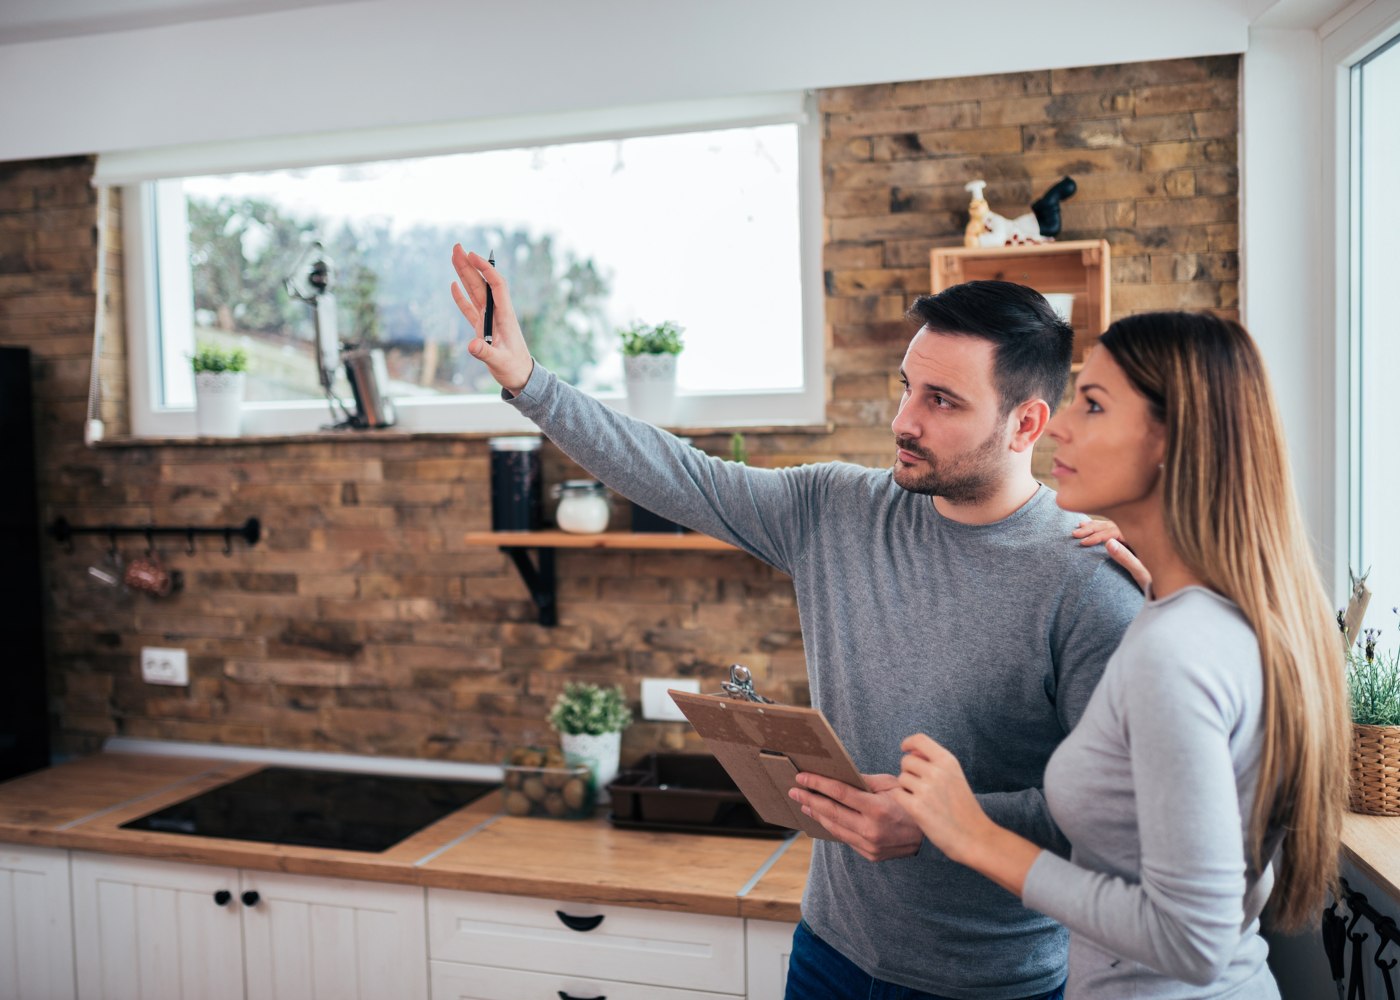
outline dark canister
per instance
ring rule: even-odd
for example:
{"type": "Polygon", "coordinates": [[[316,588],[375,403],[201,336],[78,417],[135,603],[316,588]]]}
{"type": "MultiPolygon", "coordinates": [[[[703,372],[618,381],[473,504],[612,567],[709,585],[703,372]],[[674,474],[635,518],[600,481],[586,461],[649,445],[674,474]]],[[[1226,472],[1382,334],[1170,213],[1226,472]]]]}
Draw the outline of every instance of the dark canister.
{"type": "MultiPolygon", "coordinates": [[[[633,502],[631,510],[631,530],[635,533],[686,533],[686,528],[633,502]]],[[[691,438],[681,436],[680,441],[687,445],[691,445],[691,438]]]]}
{"type": "Polygon", "coordinates": [[[536,436],[490,438],[488,443],[491,455],[491,489],[492,529],[499,531],[530,531],[539,529],[542,523],[542,500],[540,452],[541,438],[536,436]]]}

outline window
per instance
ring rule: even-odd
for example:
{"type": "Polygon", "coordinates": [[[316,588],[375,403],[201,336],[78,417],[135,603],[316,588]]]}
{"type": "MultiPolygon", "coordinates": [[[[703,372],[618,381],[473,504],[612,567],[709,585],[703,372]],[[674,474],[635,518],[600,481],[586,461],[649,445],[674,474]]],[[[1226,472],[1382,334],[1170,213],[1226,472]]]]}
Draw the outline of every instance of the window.
{"type": "Polygon", "coordinates": [[[1365,56],[1351,69],[1350,244],[1349,324],[1351,336],[1351,473],[1350,560],[1358,573],[1370,568],[1369,584],[1374,595],[1367,625],[1391,630],[1399,623],[1388,611],[1400,603],[1400,521],[1394,511],[1400,495],[1400,457],[1395,444],[1395,420],[1391,405],[1400,375],[1400,329],[1390,292],[1396,279],[1395,233],[1400,232],[1400,118],[1394,111],[1400,104],[1400,36],[1395,36],[1365,56]]]}
{"type": "MultiPolygon", "coordinates": [[[[451,244],[496,254],[536,359],[571,383],[609,402],[623,398],[617,329],[636,321],[675,321],[685,328],[685,350],[680,358],[678,424],[699,425],[810,423],[823,419],[819,182],[816,135],[802,99],[782,98],[614,113],[608,121],[571,119],[477,123],[448,135],[416,131],[102,158],[98,183],[125,182],[132,339],[133,427],[138,435],[192,433],[193,388],[188,359],[198,345],[239,346],[249,355],[246,433],[303,433],[331,423],[316,353],[314,310],[334,309],[339,339],[383,348],[401,426],[411,430],[497,431],[528,426],[503,402],[483,366],[464,350],[473,334],[449,298],[451,244]],[[283,287],[319,255],[332,261],[334,304],[302,302],[283,287]]],[[[350,396],[341,372],[336,392],[350,396]]]]}

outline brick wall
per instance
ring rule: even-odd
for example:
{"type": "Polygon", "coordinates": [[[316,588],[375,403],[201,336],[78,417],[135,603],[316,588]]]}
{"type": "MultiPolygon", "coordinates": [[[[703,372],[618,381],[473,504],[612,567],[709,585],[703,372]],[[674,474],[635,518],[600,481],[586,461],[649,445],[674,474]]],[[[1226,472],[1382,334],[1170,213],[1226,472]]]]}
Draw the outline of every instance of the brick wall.
{"type": "MultiPolygon", "coordinates": [[[[231,522],[262,517],[266,540],[226,557],[215,544],[188,556],[177,542],[162,551],[186,575],[186,590],[164,601],[102,588],[85,571],[107,557],[101,538],[45,548],[48,668],[60,748],[90,751],[112,734],[491,761],[512,743],[550,739],[543,714],[565,680],[619,681],[635,699],[641,676],[700,676],[712,690],[730,662],[744,661],[768,689],[800,698],[806,685],[793,590],[785,577],[740,554],[560,552],[560,626],[539,627],[523,586],[501,553],[465,546],[462,533],[488,527],[487,450],[479,437],[440,437],[85,448],[82,443],[95,292],[97,207],[88,158],[0,165],[0,343],[30,346],[36,354],[41,509],[46,522],[61,514],[76,523],[231,522]],[[137,650],[153,644],[188,648],[193,682],[187,690],[140,683],[137,650]]],[[[902,316],[914,296],[928,290],[928,250],[960,242],[970,177],[985,178],[992,208],[1015,215],[1064,173],[1076,177],[1080,192],[1064,209],[1064,239],[1106,237],[1113,246],[1113,313],[1174,306],[1234,311],[1237,306],[1237,57],[1224,57],[838,89],[822,93],[830,431],[749,435],[751,463],[774,466],[836,457],[878,466],[888,463],[897,367],[910,332],[902,316]]],[[[121,340],[111,337],[104,360],[108,428],[122,429],[121,340]]],[[[685,742],[683,724],[644,724],[628,730],[626,753],[685,742]]],[[[120,318],[120,253],[115,202],[108,213],[108,312],[120,318]]],[[[545,465],[550,482],[573,473],[552,451],[545,465]]],[[[726,436],[697,436],[698,446],[724,455],[726,436]]],[[[129,558],[145,548],[139,540],[120,549],[129,558]]]]}

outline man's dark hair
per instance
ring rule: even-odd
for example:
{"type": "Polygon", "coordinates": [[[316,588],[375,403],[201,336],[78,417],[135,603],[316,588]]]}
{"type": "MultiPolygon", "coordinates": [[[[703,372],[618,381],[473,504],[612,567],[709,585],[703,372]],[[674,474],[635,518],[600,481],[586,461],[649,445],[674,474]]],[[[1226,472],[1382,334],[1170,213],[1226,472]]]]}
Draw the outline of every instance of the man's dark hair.
{"type": "Polygon", "coordinates": [[[907,315],[934,332],[985,339],[994,345],[994,383],[999,393],[1003,416],[1028,399],[1044,399],[1053,413],[1062,400],[1070,372],[1074,335],[1072,328],[1061,320],[1041,294],[1027,286],[999,280],[977,280],[956,285],[936,294],[918,297],[907,315]]]}

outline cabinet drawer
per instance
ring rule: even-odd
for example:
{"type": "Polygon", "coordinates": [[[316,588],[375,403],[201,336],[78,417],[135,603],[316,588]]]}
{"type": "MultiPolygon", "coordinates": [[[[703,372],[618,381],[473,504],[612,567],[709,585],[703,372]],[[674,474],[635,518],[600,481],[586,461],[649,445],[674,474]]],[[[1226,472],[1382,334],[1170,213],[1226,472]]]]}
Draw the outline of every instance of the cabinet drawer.
{"type": "Polygon", "coordinates": [[[637,908],[558,902],[526,897],[432,889],[428,893],[429,958],[481,965],[732,994],[745,993],[745,947],[743,923],[739,918],[678,913],[637,908]]]}
{"type": "Polygon", "coordinates": [[[430,975],[433,1000],[560,1000],[567,997],[573,1000],[736,1000],[734,995],[548,973],[522,971],[439,961],[432,961],[430,975]]]}

